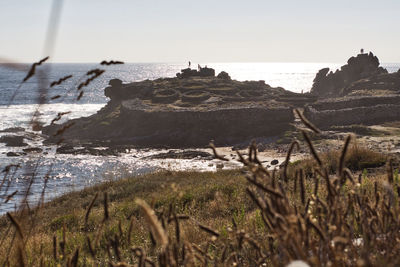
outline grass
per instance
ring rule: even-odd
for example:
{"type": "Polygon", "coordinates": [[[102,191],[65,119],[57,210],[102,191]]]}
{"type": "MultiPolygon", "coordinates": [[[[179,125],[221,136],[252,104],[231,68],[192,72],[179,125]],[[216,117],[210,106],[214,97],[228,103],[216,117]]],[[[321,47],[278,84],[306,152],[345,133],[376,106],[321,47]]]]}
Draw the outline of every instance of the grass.
{"type": "MultiPolygon", "coordinates": [[[[364,147],[356,144],[352,144],[349,148],[344,159],[344,163],[347,168],[353,172],[358,171],[362,171],[367,168],[376,168],[380,167],[385,166],[387,160],[387,156],[383,154],[364,147]]],[[[335,174],[339,166],[341,151],[337,150],[330,150],[319,155],[324,165],[330,174],[335,174]]],[[[291,163],[290,166],[293,170],[300,168],[309,176],[313,176],[313,169],[315,169],[316,161],[311,157],[291,163]]]]}
{"type": "Polygon", "coordinates": [[[348,126],[332,126],[330,129],[330,130],[343,132],[347,132],[356,134],[364,136],[375,136],[377,137],[390,135],[391,134],[385,131],[381,131],[364,125],[350,125],[348,126]]]}
{"type": "Polygon", "coordinates": [[[111,266],[149,265],[170,266],[182,265],[197,266],[217,265],[268,266],[282,266],[298,258],[314,266],[327,265],[340,266],[357,265],[362,266],[377,265],[394,266],[400,262],[398,240],[400,236],[398,231],[400,211],[397,198],[400,188],[397,169],[387,173],[382,172],[371,175],[365,172],[355,179],[350,169],[360,170],[360,162],[385,162],[387,157],[346,142],[344,153],[318,154],[290,165],[286,178],[283,170],[270,173],[258,163],[256,150],[250,146],[249,156],[241,159],[245,167],[239,170],[211,172],[177,172],[165,171],[108,182],[62,196],[34,210],[25,210],[0,218],[0,234],[2,245],[0,249],[0,261],[6,265],[24,265],[111,266]],[[313,175],[307,177],[307,168],[311,168],[313,175]],[[315,156],[320,158],[321,164],[316,160],[315,156]]]}
{"type": "MultiPolygon", "coordinates": [[[[119,234],[124,235],[129,228],[134,228],[129,245],[150,248],[151,244],[149,233],[144,221],[140,218],[139,206],[135,203],[135,199],[139,198],[151,203],[154,209],[159,212],[166,208],[173,209],[175,213],[188,215],[193,219],[187,224],[193,226],[198,222],[212,227],[220,231],[226,231],[226,225],[231,224],[231,216],[235,217],[240,225],[244,222],[244,214],[254,210],[255,206],[245,194],[246,180],[240,170],[231,171],[205,172],[161,172],[123,179],[118,181],[108,182],[77,192],[67,194],[48,203],[42,208],[31,212],[29,216],[20,218],[21,225],[31,225],[32,221],[28,218],[34,216],[37,223],[26,245],[27,255],[27,262],[34,265],[36,254],[42,254],[44,262],[54,264],[65,261],[64,257],[54,259],[51,245],[41,247],[37,245],[38,241],[51,244],[54,236],[59,240],[64,234],[68,240],[64,253],[66,256],[73,253],[75,247],[87,248],[87,241],[86,236],[95,236],[104,218],[104,197],[103,192],[107,192],[109,218],[103,228],[103,235],[100,239],[99,246],[106,249],[101,241],[104,236],[119,234]],[[85,226],[85,217],[87,210],[97,193],[100,193],[92,207],[88,221],[85,226]]],[[[89,263],[104,264],[109,260],[106,253],[100,255],[93,261],[89,251],[83,249],[80,253],[82,257],[90,258],[89,263]]],[[[200,243],[208,240],[198,228],[189,230],[190,240],[195,243],[200,243]]],[[[10,220],[3,216],[0,221],[1,229],[6,230],[10,220]]],[[[0,250],[0,258],[3,263],[7,254],[7,249],[4,245],[0,250]]],[[[29,227],[25,227],[22,232],[29,233],[29,227]]],[[[126,248],[129,252],[128,243],[126,248]]],[[[7,238],[11,238],[10,234],[7,238]]]]}

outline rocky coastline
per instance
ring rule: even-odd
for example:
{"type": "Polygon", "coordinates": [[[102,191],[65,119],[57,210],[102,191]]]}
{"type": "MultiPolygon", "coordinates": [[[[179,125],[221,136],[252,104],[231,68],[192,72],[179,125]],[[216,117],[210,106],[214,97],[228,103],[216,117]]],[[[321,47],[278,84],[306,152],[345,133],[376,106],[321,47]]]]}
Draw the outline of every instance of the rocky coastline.
{"type": "MultiPolygon", "coordinates": [[[[44,127],[42,132],[45,136],[47,144],[59,144],[58,153],[77,154],[105,154],[116,155],[127,148],[167,148],[174,149],[207,147],[211,141],[218,146],[240,147],[254,140],[264,140],[264,147],[268,147],[270,142],[284,140],[286,135],[294,129],[296,119],[293,112],[294,107],[302,109],[306,117],[318,127],[329,132],[333,129],[356,125],[377,125],[400,120],[400,71],[392,73],[381,67],[378,58],[371,53],[367,54],[363,53],[349,59],[347,63],[334,72],[326,68],[320,70],[316,75],[310,93],[300,94],[291,92],[279,87],[274,88],[262,81],[233,81],[227,72],[221,72],[217,76],[212,68],[203,68],[199,70],[184,69],[173,78],[163,78],[125,84],[116,79],[110,80],[109,85],[104,92],[110,99],[106,106],[92,116],[71,120],[62,124],[54,124],[44,127]],[[103,150],[95,149],[99,146],[108,147],[103,150]]],[[[0,140],[0,142],[19,142],[19,145],[25,145],[15,136],[13,140],[0,140]]]]}

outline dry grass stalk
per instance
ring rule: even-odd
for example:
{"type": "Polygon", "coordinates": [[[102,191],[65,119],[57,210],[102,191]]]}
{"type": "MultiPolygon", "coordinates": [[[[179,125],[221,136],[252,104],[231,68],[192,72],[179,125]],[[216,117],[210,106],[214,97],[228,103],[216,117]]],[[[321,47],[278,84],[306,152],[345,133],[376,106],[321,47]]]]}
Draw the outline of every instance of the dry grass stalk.
{"type": "Polygon", "coordinates": [[[107,221],[109,219],[108,204],[108,193],[106,192],[104,192],[103,209],[104,207],[104,217],[103,222],[107,221]]]}
{"type": "Polygon", "coordinates": [[[73,77],[73,75],[69,75],[65,76],[56,81],[54,81],[50,83],[50,87],[54,87],[54,86],[62,84],[63,82],[73,77]]]}
{"type": "Polygon", "coordinates": [[[136,199],[135,203],[141,207],[144,212],[145,217],[147,222],[150,227],[151,233],[152,233],[154,238],[158,245],[165,249],[168,244],[168,239],[167,235],[158,219],[157,218],[153,209],[151,209],[149,205],[143,200],[139,199],[136,199]]]}
{"type": "Polygon", "coordinates": [[[24,240],[24,236],[20,223],[10,214],[12,213],[7,212],[7,216],[15,228],[16,230],[16,234],[17,232],[18,236],[22,242],[24,240]]]}
{"type": "Polygon", "coordinates": [[[297,148],[298,151],[300,149],[300,145],[298,141],[296,140],[294,140],[291,144],[287,153],[287,155],[284,164],[284,170],[283,174],[284,176],[285,182],[288,182],[288,177],[287,173],[288,163],[289,165],[291,155],[294,149],[297,148]]]}
{"type": "Polygon", "coordinates": [[[321,130],[320,130],[306,118],[305,117],[299,109],[295,109],[296,114],[297,114],[305,126],[306,126],[314,132],[318,134],[321,133],[321,130]]]}
{"type": "Polygon", "coordinates": [[[322,166],[322,162],[311,141],[309,136],[308,135],[305,131],[302,131],[302,134],[305,140],[309,147],[311,153],[314,158],[317,162],[320,167],[322,166]]]}
{"type": "Polygon", "coordinates": [[[37,62],[33,63],[27,75],[24,77],[23,82],[25,82],[30,78],[35,75],[36,71],[36,67],[41,65],[49,59],[49,56],[46,57],[37,62]]]}
{"type": "Polygon", "coordinates": [[[210,143],[209,146],[212,150],[215,157],[216,158],[223,161],[229,161],[229,159],[227,159],[223,156],[222,156],[217,153],[215,145],[212,143],[210,143]]]}
{"type": "Polygon", "coordinates": [[[97,192],[94,197],[90,203],[87,209],[87,211],[85,215],[85,225],[87,225],[90,213],[96,200],[97,200],[98,194],[97,192]]]}
{"type": "Polygon", "coordinates": [[[113,65],[124,64],[124,62],[120,61],[116,61],[112,60],[108,61],[103,60],[100,64],[101,65],[113,65]]]}

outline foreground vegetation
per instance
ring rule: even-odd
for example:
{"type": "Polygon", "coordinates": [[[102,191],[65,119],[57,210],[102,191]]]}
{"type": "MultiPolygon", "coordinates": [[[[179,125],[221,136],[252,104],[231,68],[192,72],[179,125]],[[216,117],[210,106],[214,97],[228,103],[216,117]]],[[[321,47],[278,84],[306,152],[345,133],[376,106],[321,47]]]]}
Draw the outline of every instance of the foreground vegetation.
{"type": "MultiPolygon", "coordinates": [[[[106,183],[65,195],[34,210],[25,209],[0,218],[0,259],[2,265],[51,266],[55,265],[78,266],[187,266],[284,266],[294,260],[299,259],[313,266],[369,266],[373,265],[394,266],[400,264],[400,228],[398,195],[400,191],[398,173],[393,167],[393,161],[378,153],[356,146],[350,137],[344,142],[342,151],[332,151],[322,154],[316,152],[306,132],[303,132],[304,142],[310,149],[310,158],[283,166],[280,170],[268,172],[258,160],[256,146],[250,146],[248,155],[239,155],[244,169],[211,173],[165,171],[106,183]],[[376,171],[369,176],[364,168],[379,167],[386,164],[388,172],[376,171]]],[[[288,163],[292,151],[300,145],[296,140],[291,145],[288,152],[288,163]]]]}

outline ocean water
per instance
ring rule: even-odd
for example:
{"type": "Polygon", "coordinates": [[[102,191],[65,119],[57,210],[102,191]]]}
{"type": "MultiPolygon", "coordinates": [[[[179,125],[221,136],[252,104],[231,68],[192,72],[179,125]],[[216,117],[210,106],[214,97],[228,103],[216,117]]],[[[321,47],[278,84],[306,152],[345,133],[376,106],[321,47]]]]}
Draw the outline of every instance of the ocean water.
{"type": "MultiPolygon", "coordinates": [[[[60,112],[70,112],[63,120],[91,115],[95,113],[109,101],[104,95],[104,90],[110,79],[118,78],[125,82],[130,82],[163,77],[172,77],[183,68],[188,67],[184,64],[147,63],[149,64],[129,64],[109,66],[101,66],[97,64],[49,64],[38,67],[38,73],[43,70],[42,75],[35,75],[26,82],[21,84],[29,69],[30,65],[20,65],[16,68],[9,65],[0,65],[0,131],[12,127],[22,127],[26,129],[25,135],[29,136],[25,140],[30,147],[44,147],[44,153],[30,153],[26,156],[20,157],[8,157],[7,152],[21,152],[22,148],[8,147],[0,142],[0,171],[10,164],[17,164],[21,166],[15,173],[11,172],[5,178],[4,173],[0,173],[0,181],[3,185],[0,190],[0,213],[14,209],[23,198],[29,186],[28,201],[34,204],[38,201],[45,185],[45,178],[48,174],[45,198],[47,200],[69,191],[83,188],[105,180],[146,173],[164,168],[175,169],[215,170],[216,165],[202,159],[184,160],[149,160],[145,157],[165,151],[145,149],[128,151],[120,156],[59,155],[55,153],[56,146],[42,146],[43,138],[29,129],[34,111],[39,110],[40,120],[47,125],[60,112]],[[75,101],[79,93],[76,89],[77,85],[87,78],[86,72],[99,67],[107,71],[84,89],[84,94],[80,101],[75,101]],[[58,99],[45,101],[39,106],[41,91],[39,87],[46,88],[49,83],[67,75],[74,76],[60,85],[48,89],[45,98],[49,99],[54,96],[61,95],[58,99]],[[6,196],[16,191],[19,190],[13,199],[4,204],[6,196]]],[[[216,72],[225,71],[229,73],[233,79],[242,81],[247,80],[263,80],[268,84],[275,87],[279,86],[294,92],[308,92],[312,86],[312,82],[318,70],[325,67],[329,67],[333,70],[339,68],[341,64],[324,63],[201,63],[200,65],[214,68],[216,72]]],[[[391,73],[400,69],[400,64],[383,64],[391,73]]],[[[4,135],[20,135],[21,133],[0,133],[0,137],[4,135]]]]}

